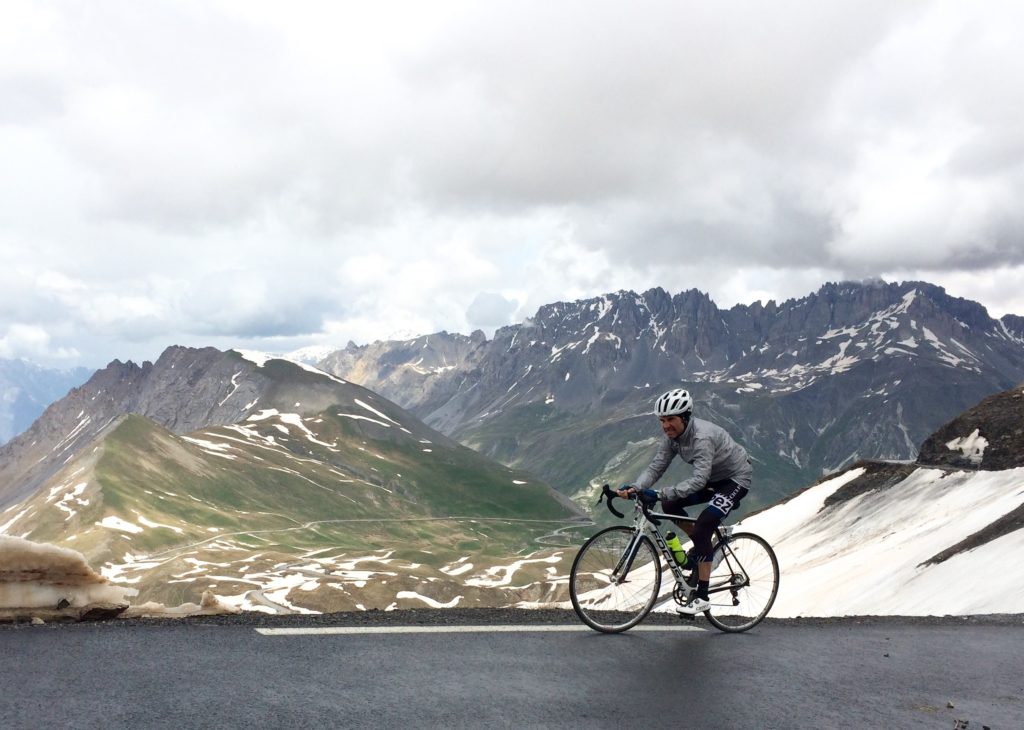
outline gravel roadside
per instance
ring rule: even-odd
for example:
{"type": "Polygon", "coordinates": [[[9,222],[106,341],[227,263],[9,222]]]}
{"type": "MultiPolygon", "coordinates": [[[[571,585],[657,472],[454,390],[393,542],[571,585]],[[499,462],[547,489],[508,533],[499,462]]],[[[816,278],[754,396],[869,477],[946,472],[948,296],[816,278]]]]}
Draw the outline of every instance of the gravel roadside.
{"type": "MultiPolygon", "coordinates": [[[[580,621],[570,610],[544,610],[504,608],[442,609],[425,608],[390,611],[372,610],[368,611],[319,614],[272,615],[258,612],[248,612],[237,615],[201,616],[178,618],[146,618],[116,619],[100,622],[32,624],[28,622],[0,623],[0,630],[66,628],[101,625],[115,627],[144,626],[245,626],[265,628],[345,626],[394,626],[553,625],[576,624],[580,621]]],[[[1018,626],[1024,629],[1024,614],[991,614],[972,616],[859,616],[833,618],[807,617],[788,619],[767,618],[762,625],[782,627],[884,625],[949,626],[1018,626]]],[[[684,620],[672,614],[656,613],[644,619],[644,625],[675,625],[684,620]]],[[[711,628],[704,618],[694,619],[694,625],[711,628]]]]}

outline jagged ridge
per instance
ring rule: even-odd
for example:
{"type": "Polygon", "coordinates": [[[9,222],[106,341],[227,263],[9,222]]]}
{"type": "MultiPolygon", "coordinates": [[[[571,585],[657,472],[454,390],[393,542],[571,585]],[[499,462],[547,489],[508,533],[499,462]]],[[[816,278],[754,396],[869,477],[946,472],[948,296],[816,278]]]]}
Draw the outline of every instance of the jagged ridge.
{"type": "Polygon", "coordinates": [[[530,321],[498,330],[492,340],[441,333],[409,341],[348,348],[321,361],[321,367],[382,392],[439,429],[501,461],[530,469],[571,494],[591,479],[630,479],[644,458],[642,445],[656,430],[644,415],[658,392],[682,383],[694,390],[701,414],[722,423],[749,446],[758,463],[758,485],[771,499],[861,458],[913,459],[919,443],[939,425],[980,398],[1024,380],[1024,346],[1019,317],[991,318],[980,304],[949,296],[942,288],[922,282],[830,283],[805,298],[719,309],[707,295],[693,289],[672,296],[658,288],[640,294],[623,291],[582,301],[545,305],[530,321]]]}

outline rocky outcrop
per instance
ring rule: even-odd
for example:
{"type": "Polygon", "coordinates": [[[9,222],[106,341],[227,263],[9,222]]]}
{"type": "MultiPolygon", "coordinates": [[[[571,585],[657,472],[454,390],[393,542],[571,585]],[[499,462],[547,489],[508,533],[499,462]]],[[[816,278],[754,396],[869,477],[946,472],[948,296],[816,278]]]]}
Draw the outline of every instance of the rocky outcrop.
{"type": "Polygon", "coordinates": [[[922,444],[918,464],[972,469],[1001,470],[1024,466],[1024,385],[990,396],[941,427],[922,444]]]}

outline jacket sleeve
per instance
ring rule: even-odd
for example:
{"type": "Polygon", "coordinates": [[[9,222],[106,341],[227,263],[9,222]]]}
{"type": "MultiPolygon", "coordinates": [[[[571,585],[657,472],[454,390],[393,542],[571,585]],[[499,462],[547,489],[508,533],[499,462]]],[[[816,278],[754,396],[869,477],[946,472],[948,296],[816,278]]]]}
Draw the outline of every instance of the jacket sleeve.
{"type": "Polygon", "coordinates": [[[634,486],[640,489],[649,488],[660,479],[667,469],[674,455],[669,438],[663,439],[655,456],[651,463],[641,475],[634,481],[634,486]]]}
{"type": "Polygon", "coordinates": [[[665,488],[662,492],[662,499],[674,500],[683,498],[702,489],[707,485],[710,475],[713,462],[714,446],[710,439],[704,438],[698,438],[694,445],[693,473],[689,479],[677,485],[665,488]]]}

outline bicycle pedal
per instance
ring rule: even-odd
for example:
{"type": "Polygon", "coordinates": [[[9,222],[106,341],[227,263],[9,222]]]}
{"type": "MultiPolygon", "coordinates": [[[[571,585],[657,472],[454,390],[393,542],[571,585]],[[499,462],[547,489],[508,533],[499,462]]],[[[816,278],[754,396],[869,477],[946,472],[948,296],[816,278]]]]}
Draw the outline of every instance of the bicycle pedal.
{"type": "Polygon", "coordinates": [[[677,615],[680,619],[692,622],[696,619],[696,614],[688,614],[677,611],[677,615]]]}

